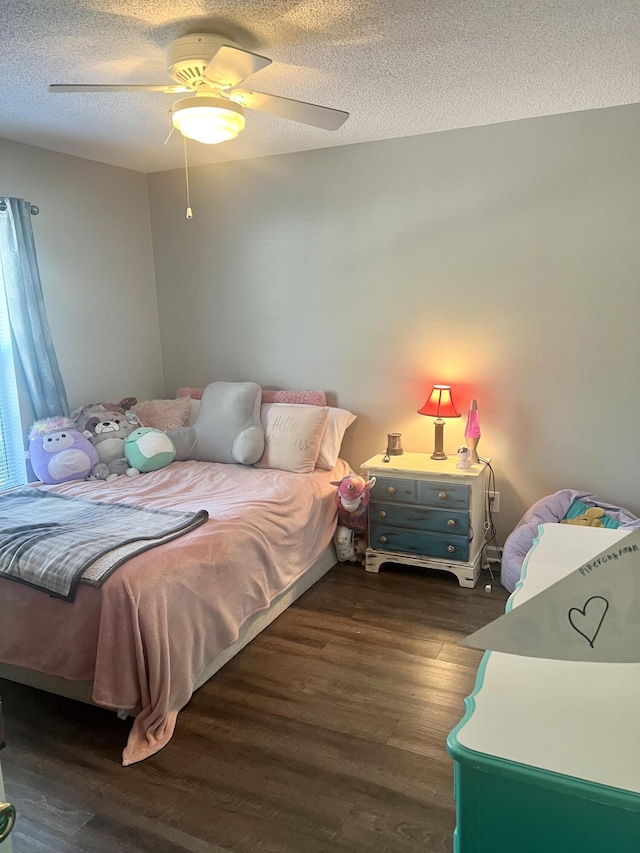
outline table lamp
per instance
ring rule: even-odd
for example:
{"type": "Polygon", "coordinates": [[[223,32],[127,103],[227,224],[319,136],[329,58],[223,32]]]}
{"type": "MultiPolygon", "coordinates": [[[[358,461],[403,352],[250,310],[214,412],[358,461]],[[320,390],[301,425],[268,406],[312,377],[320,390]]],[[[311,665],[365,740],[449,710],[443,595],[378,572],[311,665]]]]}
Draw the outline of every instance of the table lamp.
{"type": "Polygon", "coordinates": [[[451,385],[436,384],[433,387],[429,397],[423,406],[418,412],[419,414],[435,416],[435,448],[431,458],[435,460],[443,460],[447,458],[443,448],[444,439],[443,435],[444,427],[444,418],[455,418],[460,417],[460,413],[456,409],[452,400],[451,393],[451,385]]]}

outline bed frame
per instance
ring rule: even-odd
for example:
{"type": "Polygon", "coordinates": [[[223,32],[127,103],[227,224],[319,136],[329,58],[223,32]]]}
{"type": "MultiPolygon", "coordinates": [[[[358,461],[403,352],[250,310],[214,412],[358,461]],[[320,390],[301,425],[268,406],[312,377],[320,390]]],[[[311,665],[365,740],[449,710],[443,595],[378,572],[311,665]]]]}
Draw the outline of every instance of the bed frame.
{"type": "MultiPolygon", "coordinates": [[[[208,663],[198,677],[193,687],[194,692],[207,681],[242,649],[335,565],[337,560],[334,546],[331,542],[311,567],[290,586],[276,597],[268,608],[253,614],[245,621],[236,640],[208,663]]],[[[19,683],[89,704],[96,705],[92,699],[93,681],[74,681],[28,669],[0,662],[0,678],[19,683]]],[[[120,716],[130,712],[119,712],[120,716]]]]}

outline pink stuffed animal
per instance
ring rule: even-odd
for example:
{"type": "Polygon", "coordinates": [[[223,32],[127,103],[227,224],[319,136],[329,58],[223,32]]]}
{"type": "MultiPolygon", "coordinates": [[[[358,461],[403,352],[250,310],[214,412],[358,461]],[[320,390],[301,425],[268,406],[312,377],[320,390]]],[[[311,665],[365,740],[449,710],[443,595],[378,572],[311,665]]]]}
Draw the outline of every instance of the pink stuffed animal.
{"type": "Polygon", "coordinates": [[[370,491],[375,484],[376,478],[372,477],[368,480],[353,474],[345,477],[340,481],[332,481],[332,485],[336,485],[338,489],[335,496],[335,500],[338,507],[338,526],[334,535],[334,542],[339,561],[364,561],[364,553],[366,546],[368,523],[368,506],[370,499],[370,491]]]}

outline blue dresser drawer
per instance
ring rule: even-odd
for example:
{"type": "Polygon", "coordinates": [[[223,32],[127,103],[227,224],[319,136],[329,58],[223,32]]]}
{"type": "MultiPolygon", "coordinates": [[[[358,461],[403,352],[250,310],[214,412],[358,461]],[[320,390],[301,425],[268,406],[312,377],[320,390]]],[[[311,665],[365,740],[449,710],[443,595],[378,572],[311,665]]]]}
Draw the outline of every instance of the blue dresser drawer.
{"type": "Polygon", "coordinates": [[[430,482],[428,481],[419,481],[415,484],[418,486],[418,502],[421,504],[468,510],[470,506],[470,490],[468,485],[462,484],[430,482]]]}
{"type": "Polygon", "coordinates": [[[423,505],[468,510],[470,505],[470,490],[467,485],[432,482],[390,477],[379,477],[371,492],[372,501],[396,502],[401,503],[418,503],[423,505]]]}
{"type": "Polygon", "coordinates": [[[374,500],[389,502],[390,501],[402,503],[403,502],[415,503],[418,499],[417,489],[418,483],[410,479],[387,477],[378,477],[376,482],[371,491],[371,499],[374,500]]]}
{"type": "Polygon", "coordinates": [[[387,503],[371,503],[369,507],[369,515],[371,522],[375,521],[380,522],[389,527],[396,527],[407,528],[419,531],[442,533],[452,535],[469,536],[469,513],[464,511],[418,506],[395,505],[387,503]]]}
{"type": "Polygon", "coordinates": [[[380,551],[394,551],[421,556],[435,557],[452,561],[467,561],[469,556],[469,539],[465,536],[457,536],[415,531],[407,529],[395,529],[385,524],[386,519],[378,520],[370,516],[370,547],[380,551]]]}

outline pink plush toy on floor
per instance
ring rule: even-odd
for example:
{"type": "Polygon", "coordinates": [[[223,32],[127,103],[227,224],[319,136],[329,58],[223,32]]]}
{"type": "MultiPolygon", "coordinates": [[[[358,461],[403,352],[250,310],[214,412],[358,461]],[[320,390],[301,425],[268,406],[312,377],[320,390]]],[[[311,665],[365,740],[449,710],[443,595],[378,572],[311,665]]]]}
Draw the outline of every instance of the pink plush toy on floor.
{"type": "Polygon", "coordinates": [[[334,542],[339,561],[364,562],[364,554],[367,544],[368,518],[368,506],[370,499],[370,491],[375,484],[376,478],[372,477],[368,480],[353,474],[345,477],[340,481],[332,481],[338,488],[335,498],[338,509],[338,526],[334,535],[334,542]]]}

